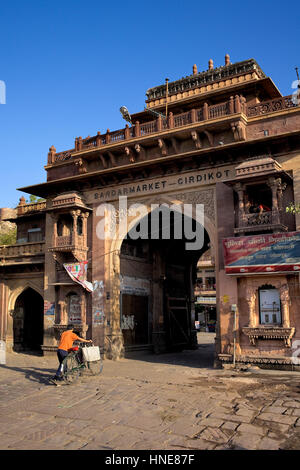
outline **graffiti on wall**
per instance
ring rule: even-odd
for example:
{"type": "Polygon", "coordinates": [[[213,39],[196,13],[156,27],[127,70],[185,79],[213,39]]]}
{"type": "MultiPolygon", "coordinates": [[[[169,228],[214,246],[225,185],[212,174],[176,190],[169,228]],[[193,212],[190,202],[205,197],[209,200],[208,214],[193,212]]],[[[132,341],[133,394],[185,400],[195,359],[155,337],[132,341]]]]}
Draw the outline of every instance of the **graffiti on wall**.
{"type": "Polygon", "coordinates": [[[55,304],[48,301],[44,301],[44,315],[54,315],[55,313],[55,304]]]}
{"type": "Polygon", "coordinates": [[[121,329],[124,330],[133,330],[135,326],[134,315],[122,315],[121,320],[121,329]]]}
{"type": "Polygon", "coordinates": [[[104,311],[104,284],[103,280],[98,281],[96,279],[93,283],[92,305],[93,319],[93,324],[98,325],[103,325],[104,323],[105,318],[104,311]]]}

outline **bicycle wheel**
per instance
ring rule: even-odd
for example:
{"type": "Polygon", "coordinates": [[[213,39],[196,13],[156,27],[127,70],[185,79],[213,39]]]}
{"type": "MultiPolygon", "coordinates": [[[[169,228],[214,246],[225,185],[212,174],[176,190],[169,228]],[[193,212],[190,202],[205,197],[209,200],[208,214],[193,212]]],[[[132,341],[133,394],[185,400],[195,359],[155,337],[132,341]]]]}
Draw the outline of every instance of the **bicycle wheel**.
{"type": "Polygon", "coordinates": [[[71,355],[68,355],[63,361],[63,377],[64,381],[68,384],[74,383],[78,378],[80,374],[79,367],[78,363],[75,356],[71,355]]]}
{"type": "Polygon", "coordinates": [[[103,369],[103,363],[102,359],[101,359],[97,361],[87,362],[88,368],[90,371],[92,375],[100,375],[103,369]]]}

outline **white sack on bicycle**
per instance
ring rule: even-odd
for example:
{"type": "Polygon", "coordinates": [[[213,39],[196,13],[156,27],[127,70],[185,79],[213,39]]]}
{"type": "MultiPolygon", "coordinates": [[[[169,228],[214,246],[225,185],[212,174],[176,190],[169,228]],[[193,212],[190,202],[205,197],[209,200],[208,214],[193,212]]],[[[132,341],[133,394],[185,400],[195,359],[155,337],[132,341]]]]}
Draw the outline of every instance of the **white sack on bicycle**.
{"type": "Polygon", "coordinates": [[[88,347],[82,347],[82,353],[84,361],[91,362],[100,360],[100,350],[98,346],[92,346],[88,347]]]}

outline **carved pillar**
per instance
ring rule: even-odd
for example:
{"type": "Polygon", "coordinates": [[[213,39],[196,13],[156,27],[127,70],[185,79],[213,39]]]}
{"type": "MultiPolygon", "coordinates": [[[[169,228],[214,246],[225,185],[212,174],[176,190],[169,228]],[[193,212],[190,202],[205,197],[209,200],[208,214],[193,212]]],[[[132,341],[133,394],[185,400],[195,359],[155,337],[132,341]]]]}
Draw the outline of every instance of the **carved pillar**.
{"type": "Polygon", "coordinates": [[[229,114],[234,114],[234,97],[232,96],[230,97],[229,106],[229,114]]]}
{"type": "Polygon", "coordinates": [[[49,149],[48,158],[48,164],[51,164],[55,162],[55,160],[56,148],[53,146],[52,145],[49,149]]]}
{"type": "Polygon", "coordinates": [[[235,108],[235,112],[237,113],[241,113],[241,108],[240,97],[237,95],[236,95],[234,100],[235,108]]]}
{"type": "Polygon", "coordinates": [[[239,205],[239,226],[244,226],[245,224],[245,214],[244,197],[244,193],[245,189],[243,185],[241,183],[237,183],[234,187],[234,188],[238,195],[239,205]]]}
{"type": "Polygon", "coordinates": [[[97,147],[101,145],[101,134],[98,130],[96,138],[96,145],[97,147]]]}
{"type": "Polygon", "coordinates": [[[157,119],[157,130],[158,132],[162,131],[162,119],[160,114],[157,119]]]}
{"type": "Polygon", "coordinates": [[[174,116],[172,112],[170,112],[168,116],[168,125],[169,129],[175,128],[174,127],[174,116]]]}
{"type": "Polygon", "coordinates": [[[249,327],[256,327],[257,325],[257,316],[255,311],[256,297],[256,293],[254,289],[255,288],[249,287],[246,290],[246,300],[248,304],[249,320],[249,327]]]}
{"type": "Polygon", "coordinates": [[[139,121],[136,121],[134,129],[134,133],[135,137],[140,137],[140,125],[139,121]]]}
{"type": "Polygon", "coordinates": [[[289,328],[290,326],[289,306],[290,300],[288,285],[286,284],[285,284],[280,287],[280,295],[282,310],[282,326],[285,328],[289,328]]]}
{"type": "Polygon", "coordinates": [[[208,118],[208,104],[205,102],[203,106],[203,120],[207,120],[208,118]]]}
{"type": "Polygon", "coordinates": [[[68,323],[67,318],[65,304],[66,303],[62,300],[60,300],[56,303],[58,303],[58,324],[62,325],[68,323]]]}
{"type": "Polygon", "coordinates": [[[83,239],[85,243],[86,246],[87,244],[87,220],[89,216],[89,212],[86,212],[82,214],[83,226],[82,231],[83,239]]]}
{"type": "Polygon", "coordinates": [[[81,319],[81,324],[86,324],[86,298],[85,291],[82,291],[80,297],[80,301],[81,319]]]}
{"type": "Polygon", "coordinates": [[[283,209],[283,191],[286,189],[287,185],[286,183],[282,183],[281,177],[276,180],[277,185],[278,203],[279,212],[281,212],[283,209]]]}
{"type": "Polygon", "coordinates": [[[127,123],[125,127],[124,134],[125,140],[131,139],[130,138],[130,131],[129,126],[127,123]]]}
{"type": "Polygon", "coordinates": [[[53,247],[57,245],[56,244],[58,233],[57,229],[58,219],[58,215],[53,213],[52,212],[51,217],[53,221],[53,226],[52,241],[52,245],[53,247]]]}
{"type": "Polygon", "coordinates": [[[71,244],[76,245],[77,243],[77,226],[78,218],[81,213],[79,210],[77,211],[71,211],[71,214],[73,218],[73,230],[71,235],[72,239],[71,244]]]}
{"type": "Polygon", "coordinates": [[[279,214],[278,197],[277,191],[278,187],[278,181],[274,177],[270,177],[268,180],[268,184],[271,189],[272,193],[272,223],[277,224],[281,223],[280,222],[279,214]]]}

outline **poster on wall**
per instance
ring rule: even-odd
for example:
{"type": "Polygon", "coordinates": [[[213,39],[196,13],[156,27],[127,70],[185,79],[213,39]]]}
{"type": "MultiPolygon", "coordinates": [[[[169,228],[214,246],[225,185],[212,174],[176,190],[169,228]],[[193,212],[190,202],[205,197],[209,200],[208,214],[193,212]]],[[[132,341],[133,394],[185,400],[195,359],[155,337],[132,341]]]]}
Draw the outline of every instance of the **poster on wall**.
{"type": "Polygon", "coordinates": [[[291,272],[295,273],[300,271],[300,232],[283,233],[227,238],[223,239],[224,261],[226,274],[272,273],[279,272],[291,272]]]}
{"type": "Polygon", "coordinates": [[[70,323],[79,324],[81,323],[81,308],[80,297],[77,295],[70,295],[69,302],[69,306],[68,319],[70,323]]]}
{"type": "Polygon", "coordinates": [[[138,278],[120,275],[120,290],[122,294],[137,295],[147,296],[150,295],[150,281],[147,279],[138,278]]]}
{"type": "Polygon", "coordinates": [[[48,301],[45,301],[44,304],[44,315],[54,315],[55,313],[55,304],[48,301]]]}
{"type": "Polygon", "coordinates": [[[86,280],[87,276],[87,269],[88,261],[83,261],[85,262],[73,263],[66,263],[63,265],[66,270],[73,281],[78,283],[88,291],[91,292],[93,291],[93,284],[86,280]]]}
{"type": "Polygon", "coordinates": [[[104,284],[103,280],[97,281],[97,280],[93,282],[92,307],[93,315],[93,324],[98,325],[103,325],[104,323],[105,318],[104,311],[104,284]]]}

